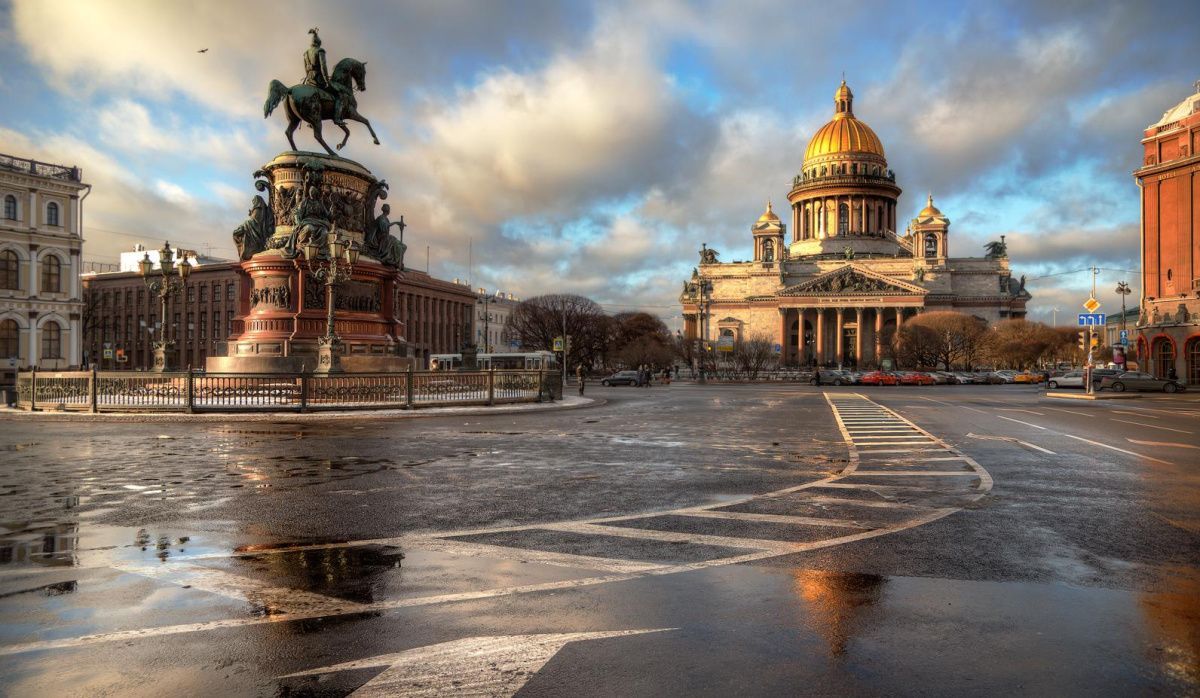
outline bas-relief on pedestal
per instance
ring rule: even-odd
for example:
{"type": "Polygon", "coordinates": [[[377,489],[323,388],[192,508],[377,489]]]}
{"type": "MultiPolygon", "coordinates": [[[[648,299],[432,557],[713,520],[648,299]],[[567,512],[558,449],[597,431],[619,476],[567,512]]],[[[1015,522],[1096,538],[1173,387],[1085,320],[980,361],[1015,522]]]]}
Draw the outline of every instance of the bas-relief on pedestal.
{"type": "Polygon", "coordinates": [[[239,303],[239,333],[228,341],[226,356],[209,358],[207,369],[214,372],[289,372],[318,369],[322,341],[326,336],[326,287],[313,274],[301,249],[308,243],[324,249],[327,238],[335,233],[358,245],[362,252],[348,280],[338,285],[334,299],[336,337],[341,341],[330,348],[342,351],[341,367],[347,371],[405,371],[411,363],[402,324],[395,316],[395,287],[403,268],[404,244],[387,233],[393,224],[387,219],[388,206],[376,217],[375,204],[387,196],[387,185],[357,162],[335,156],[287,150],[255,173],[255,187],[267,197],[254,196],[247,220],[233,232],[245,273],[251,281],[239,303]]]}

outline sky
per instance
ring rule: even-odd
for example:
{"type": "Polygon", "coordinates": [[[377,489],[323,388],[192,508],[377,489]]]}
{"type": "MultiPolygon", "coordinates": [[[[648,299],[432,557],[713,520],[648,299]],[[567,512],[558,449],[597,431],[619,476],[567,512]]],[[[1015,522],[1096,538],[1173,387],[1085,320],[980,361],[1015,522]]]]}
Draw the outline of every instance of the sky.
{"type": "MultiPolygon", "coordinates": [[[[647,310],[679,328],[678,290],[705,242],[727,261],[752,257],[750,228],[771,198],[781,210],[810,136],[833,115],[833,94],[843,75],[855,94],[854,113],[878,133],[901,188],[900,219],[914,217],[930,191],[950,223],[951,256],[982,256],[984,243],[1006,234],[1014,273],[1028,277],[1030,319],[1069,323],[1088,294],[1094,264],[1102,310],[1118,312],[1117,281],[1139,288],[1137,169],[1142,131],[1190,94],[1200,74],[1200,4],[1192,0],[1153,3],[1045,2],[685,2],[641,0],[598,2],[385,2],[97,0],[0,0],[0,152],[81,167],[93,189],[84,206],[85,259],[109,263],[137,243],[170,242],[232,259],[231,231],[246,216],[256,169],[287,148],[282,114],[263,119],[268,82],[300,83],[309,28],[318,26],[331,66],[346,55],[367,61],[367,90],[357,100],[382,140],[378,147],[357,123],[343,154],[389,182],[393,218],[406,216],[407,265],[447,278],[526,297],[555,292],[581,293],[610,311],[647,310]]],[[[296,132],[300,149],[320,149],[307,131],[296,132]]]]}

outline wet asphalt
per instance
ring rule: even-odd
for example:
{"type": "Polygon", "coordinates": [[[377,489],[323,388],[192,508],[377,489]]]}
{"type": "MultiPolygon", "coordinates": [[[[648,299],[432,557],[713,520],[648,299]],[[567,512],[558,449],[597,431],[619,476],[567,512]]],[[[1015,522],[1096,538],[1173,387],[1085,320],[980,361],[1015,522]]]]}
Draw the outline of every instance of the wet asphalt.
{"type": "Polygon", "coordinates": [[[1200,396],[1093,402],[1049,399],[1035,386],[956,386],[817,389],[805,385],[679,385],[588,390],[606,404],[563,412],[354,422],[157,424],[0,420],[0,683],[10,695],[334,695],[361,694],[710,695],[1200,694],[1200,396]],[[657,632],[574,639],[572,634],[632,630],[657,632]],[[539,637],[540,655],[521,636],[539,637]]]}

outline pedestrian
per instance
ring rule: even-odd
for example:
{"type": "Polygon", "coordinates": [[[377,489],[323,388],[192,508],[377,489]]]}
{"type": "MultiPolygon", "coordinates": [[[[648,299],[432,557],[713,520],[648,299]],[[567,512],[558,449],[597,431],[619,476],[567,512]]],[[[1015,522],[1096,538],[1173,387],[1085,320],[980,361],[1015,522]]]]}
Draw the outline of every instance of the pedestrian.
{"type": "Polygon", "coordinates": [[[1167,376],[1169,380],[1175,381],[1178,379],[1176,369],[1174,365],[1170,365],[1167,372],[1167,376]]]}
{"type": "Polygon", "coordinates": [[[578,392],[579,396],[583,396],[585,391],[585,376],[583,366],[584,365],[580,364],[577,367],[576,374],[578,385],[578,392]]]}

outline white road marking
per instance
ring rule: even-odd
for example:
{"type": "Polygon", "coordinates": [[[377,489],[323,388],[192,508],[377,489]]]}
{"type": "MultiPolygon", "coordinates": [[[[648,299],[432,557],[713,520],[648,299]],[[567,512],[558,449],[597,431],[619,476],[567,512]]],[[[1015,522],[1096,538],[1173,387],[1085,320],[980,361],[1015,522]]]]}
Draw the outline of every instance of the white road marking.
{"type": "Polygon", "coordinates": [[[1047,429],[1045,427],[1030,423],[1008,417],[1001,415],[995,415],[999,418],[1018,423],[1035,428],[1042,430],[1047,429]]]}
{"type": "Polygon", "coordinates": [[[1026,413],[1033,414],[1037,416],[1045,416],[1044,413],[1031,410],[1027,409],[1015,408],[994,408],[996,409],[1006,411],[1013,411],[1026,413]]]}
{"type": "Polygon", "coordinates": [[[965,437],[986,440],[994,440],[1005,441],[1019,444],[1028,448],[1052,455],[1057,455],[1056,453],[1040,446],[1021,440],[1015,437],[995,435],[980,435],[972,433],[968,433],[965,437]]]}
{"type": "Polygon", "coordinates": [[[986,411],[963,404],[958,404],[940,401],[921,396],[915,396],[921,399],[940,404],[949,407],[965,409],[981,413],[982,414],[988,414],[986,411]]]}
{"type": "Polygon", "coordinates": [[[472,637],[289,674],[279,678],[295,678],[377,667],[385,669],[349,695],[362,698],[402,695],[411,698],[430,698],[447,695],[510,696],[516,693],[551,659],[568,643],[668,631],[675,628],[503,636],[472,637]]]}
{"type": "Polygon", "coordinates": [[[1114,418],[1110,418],[1112,421],[1136,425],[1151,428],[1187,434],[1193,434],[1194,432],[1186,430],[1178,429],[1145,423],[1119,419],[1114,418]]]}
{"type": "Polygon", "coordinates": [[[1140,412],[1129,411],[1125,410],[1118,410],[1114,409],[1110,411],[1114,414],[1118,414],[1134,416],[1144,418],[1159,419],[1159,417],[1154,415],[1144,414],[1140,412]]]}
{"type": "Polygon", "coordinates": [[[695,509],[697,510],[680,510],[678,514],[694,517],[772,523],[829,526],[862,529],[872,528],[853,521],[789,515],[773,514],[765,514],[695,509]]]}
{"type": "Polygon", "coordinates": [[[859,469],[854,475],[856,476],[898,476],[902,477],[919,476],[965,476],[978,477],[978,474],[972,471],[867,471],[859,469]]]}
{"type": "Polygon", "coordinates": [[[1070,410],[1061,408],[1053,407],[1046,407],[1042,409],[1056,410],[1054,411],[1064,412],[1081,416],[1092,417],[1096,416],[1095,413],[1083,412],[1075,410],[1070,410]]]}
{"type": "Polygon", "coordinates": [[[1142,445],[1165,447],[1171,447],[1200,450],[1200,446],[1173,442],[1164,442],[1144,441],[1127,438],[1127,441],[1135,444],[1142,445]]]}
{"type": "Polygon", "coordinates": [[[1104,448],[1152,461],[1164,464],[1171,465],[1171,462],[1137,453],[1106,444],[1081,437],[1070,434],[1062,434],[1064,436],[1104,448]]]}

